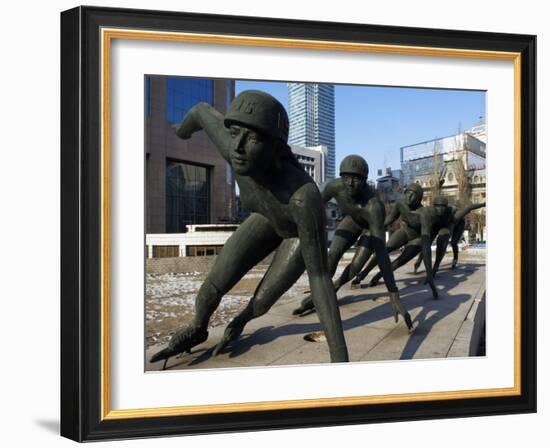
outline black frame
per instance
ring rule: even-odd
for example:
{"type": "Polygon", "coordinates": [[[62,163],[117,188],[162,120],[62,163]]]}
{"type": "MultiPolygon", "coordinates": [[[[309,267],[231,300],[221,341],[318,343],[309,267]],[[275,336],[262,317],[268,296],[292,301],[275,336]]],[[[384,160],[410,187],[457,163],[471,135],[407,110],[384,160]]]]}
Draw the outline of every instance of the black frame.
{"type": "Polygon", "coordinates": [[[267,429],[304,427],[534,412],[536,408],[536,145],[536,36],[510,34],[291,20],[90,7],[79,7],[61,13],[61,345],[61,435],[79,441],[267,429]],[[521,395],[516,396],[316,408],[312,409],[242,412],[188,416],[109,420],[101,421],[100,356],[100,233],[101,227],[100,188],[100,26],[156,30],[373,43],[413,46],[517,52],[521,54],[521,266],[521,395]]]}

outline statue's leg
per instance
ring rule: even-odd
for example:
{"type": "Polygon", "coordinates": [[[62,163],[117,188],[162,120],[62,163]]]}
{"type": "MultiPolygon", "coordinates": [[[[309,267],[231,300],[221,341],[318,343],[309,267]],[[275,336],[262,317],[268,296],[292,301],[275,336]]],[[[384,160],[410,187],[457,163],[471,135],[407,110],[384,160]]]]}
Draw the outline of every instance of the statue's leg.
{"type": "Polygon", "coordinates": [[[302,257],[298,238],[291,238],[283,241],[277,250],[273,260],[261,281],[258,285],[252,298],[244,310],[240,313],[230,322],[225,331],[223,339],[215,348],[213,354],[216,355],[230,342],[238,338],[248,322],[266,313],[273,305],[299,278],[305,270],[305,266],[302,257]]]}
{"type": "MultiPolygon", "coordinates": [[[[357,239],[361,233],[361,228],[347,215],[340,223],[336,230],[328,251],[328,265],[332,277],[336,271],[339,261],[343,255],[353,244],[357,239]]],[[[314,308],[313,301],[310,294],[302,300],[300,307],[299,307],[293,311],[293,315],[299,315],[314,308]]]]}
{"type": "Polygon", "coordinates": [[[457,265],[458,261],[458,257],[459,251],[458,243],[452,241],[451,244],[453,254],[453,258],[452,262],[451,269],[455,269],[457,265]]]}
{"type": "MultiPolygon", "coordinates": [[[[405,248],[403,252],[392,262],[391,267],[394,272],[400,267],[407,263],[411,260],[416,256],[417,256],[421,249],[421,246],[418,244],[408,244],[405,248]]],[[[372,279],[369,285],[373,286],[377,285],[379,281],[383,274],[379,271],[372,279]]]]}
{"type": "MultiPolygon", "coordinates": [[[[391,235],[386,244],[388,254],[396,250],[407,243],[407,239],[408,239],[406,231],[403,229],[399,229],[391,235]]],[[[370,273],[372,269],[378,265],[378,261],[375,255],[370,260],[364,270],[359,273],[356,277],[358,281],[357,283],[361,282],[370,273]]]]}
{"type": "Polygon", "coordinates": [[[218,306],[224,294],[232,288],[249,270],[275,249],[281,243],[281,239],[276,233],[267,219],[259,214],[253,213],[242,223],[228,240],[219,254],[209,274],[199,289],[195,302],[195,313],[191,325],[177,330],[170,340],[167,348],[157,353],[151,358],[151,362],[163,360],[182,352],[188,351],[208,338],[207,326],[211,316],[218,306]]]}
{"type": "Polygon", "coordinates": [[[336,271],[339,262],[343,255],[358,239],[362,231],[361,227],[356,224],[351,217],[346,216],[339,224],[336,230],[328,251],[328,263],[331,274],[332,277],[336,271]]]}
{"type": "Polygon", "coordinates": [[[459,251],[458,244],[462,236],[465,229],[465,219],[461,219],[454,229],[451,241],[451,245],[453,253],[452,270],[457,266],[458,260],[459,251]]]}
{"type": "Polygon", "coordinates": [[[335,289],[337,291],[346,283],[355,278],[367,261],[371,256],[373,252],[372,248],[367,244],[368,238],[366,235],[362,235],[358,242],[355,254],[350,264],[347,265],[341,275],[334,283],[335,289]]]}

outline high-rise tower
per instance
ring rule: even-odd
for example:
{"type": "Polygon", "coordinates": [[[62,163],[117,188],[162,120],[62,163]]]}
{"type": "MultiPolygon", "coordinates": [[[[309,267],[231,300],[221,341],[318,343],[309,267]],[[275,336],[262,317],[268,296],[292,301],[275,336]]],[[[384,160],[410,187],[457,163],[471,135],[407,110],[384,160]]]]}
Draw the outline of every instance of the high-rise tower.
{"type": "Polygon", "coordinates": [[[335,117],[334,94],[334,85],[330,84],[298,83],[288,83],[289,97],[289,119],[290,123],[289,136],[289,143],[302,146],[315,146],[324,145],[329,149],[325,166],[325,180],[332,180],[335,175],[335,117]]]}

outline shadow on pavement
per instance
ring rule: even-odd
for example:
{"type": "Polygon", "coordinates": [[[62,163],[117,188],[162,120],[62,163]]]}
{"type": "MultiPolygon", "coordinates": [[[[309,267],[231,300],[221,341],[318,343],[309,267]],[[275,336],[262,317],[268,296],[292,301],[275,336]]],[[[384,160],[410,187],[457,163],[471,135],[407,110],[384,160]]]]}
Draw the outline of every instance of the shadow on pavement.
{"type": "MultiPolygon", "coordinates": [[[[403,350],[400,359],[412,359],[434,325],[456,310],[463,303],[472,297],[468,294],[449,294],[448,292],[463,282],[482,265],[470,263],[459,265],[456,269],[442,268],[438,271],[436,282],[440,296],[437,301],[432,298],[431,291],[428,286],[423,284],[425,276],[419,275],[415,277],[396,280],[399,285],[400,296],[408,312],[420,308],[413,321],[416,325],[403,350]]],[[[249,334],[245,334],[235,341],[229,344],[223,353],[228,353],[230,358],[235,358],[248,352],[255,346],[267,345],[282,336],[297,335],[320,331],[321,327],[319,322],[302,324],[293,322],[276,327],[270,325],[260,328],[249,334]]],[[[393,317],[393,311],[389,302],[382,302],[380,305],[347,319],[342,320],[344,331],[370,324],[393,317]]],[[[387,295],[386,291],[378,292],[369,294],[351,295],[343,297],[338,302],[340,307],[376,299],[387,295]]],[[[201,354],[187,365],[194,365],[199,364],[211,358],[211,349],[200,349],[201,354]]],[[[399,323],[403,325],[403,320],[400,316],[399,323]]],[[[176,367],[180,363],[169,366],[176,367]]]]}

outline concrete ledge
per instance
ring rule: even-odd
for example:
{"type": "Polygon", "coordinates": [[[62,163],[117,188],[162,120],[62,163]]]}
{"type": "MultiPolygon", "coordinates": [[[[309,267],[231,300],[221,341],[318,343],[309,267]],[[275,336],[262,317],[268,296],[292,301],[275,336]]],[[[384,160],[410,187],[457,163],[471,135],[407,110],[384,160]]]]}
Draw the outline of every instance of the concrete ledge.
{"type": "Polygon", "coordinates": [[[457,335],[448,353],[448,357],[453,357],[476,356],[481,342],[485,327],[486,309],[485,303],[486,299],[486,295],[485,286],[483,285],[478,292],[472,303],[471,308],[466,318],[461,326],[457,335]]]}
{"type": "Polygon", "coordinates": [[[199,272],[209,272],[213,266],[216,256],[186,257],[176,257],[154,258],[150,258],[146,259],[146,273],[149,274],[186,273],[199,272]]]}
{"type": "MultiPolygon", "coordinates": [[[[151,274],[158,275],[174,273],[195,273],[193,272],[207,273],[211,270],[217,257],[216,255],[211,255],[209,256],[197,256],[175,257],[151,258],[146,258],[146,274],[151,274]]],[[[266,265],[270,263],[273,255],[271,254],[257,265],[266,265]]]]}

